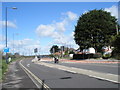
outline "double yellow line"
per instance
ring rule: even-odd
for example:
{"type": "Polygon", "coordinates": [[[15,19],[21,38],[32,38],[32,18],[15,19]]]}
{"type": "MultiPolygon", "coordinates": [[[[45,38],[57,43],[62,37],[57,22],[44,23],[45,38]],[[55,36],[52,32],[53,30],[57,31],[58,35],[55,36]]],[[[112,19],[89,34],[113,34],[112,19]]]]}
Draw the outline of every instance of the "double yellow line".
{"type": "MultiPolygon", "coordinates": [[[[27,68],[21,64],[22,60],[19,62],[19,64],[23,70],[27,73],[28,76],[30,77],[29,75],[31,75],[40,84],[45,86],[43,86],[46,90],[51,90],[50,87],[47,86],[46,84],[43,84],[43,81],[41,80],[36,76],[29,70],[27,68]]],[[[37,84],[34,81],[35,85],[37,84]]],[[[38,84],[37,87],[39,88],[38,84]]],[[[32,78],[31,78],[32,79],[32,78]]],[[[33,80],[32,80],[33,81],[33,80]]]]}

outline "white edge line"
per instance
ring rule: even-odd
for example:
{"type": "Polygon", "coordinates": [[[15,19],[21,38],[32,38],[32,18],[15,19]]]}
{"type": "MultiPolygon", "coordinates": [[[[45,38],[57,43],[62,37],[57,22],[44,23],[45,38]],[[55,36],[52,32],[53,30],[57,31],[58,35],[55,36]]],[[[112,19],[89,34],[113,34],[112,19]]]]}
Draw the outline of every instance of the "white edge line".
{"type": "MultiPolygon", "coordinates": [[[[34,80],[35,78],[37,82],[38,81],[42,86],[42,80],[41,80],[31,72],[25,67],[21,64],[22,59],[19,63],[23,68],[31,74],[34,78],[34,80]]],[[[52,90],[45,84],[44,83],[44,87],[50,90],[52,90]]]]}
{"type": "Polygon", "coordinates": [[[21,67],[25,72],[33,82],[37,87],[37,88],[41,88],[39,86],[28,73],[25,69],[23,69],[23,67],[21,63],[21,62],[20,60],[19,64],[21,67]]]}
{"type": "Polygon", "coordinates": [[[30,78],[37,87],[37,88],[41,88],[40,87],[35,81],[28,73],[27,71],[23,69],[23,66],[22,68],[30,78]]]}
{"type": "Polygon", "coordinates": [[[99,77],[97,76],[89,75],[87,76],[92,77],[104,80],[110,81],[116,83],[120,83],[120,82],[108,79],[99,77]]]}

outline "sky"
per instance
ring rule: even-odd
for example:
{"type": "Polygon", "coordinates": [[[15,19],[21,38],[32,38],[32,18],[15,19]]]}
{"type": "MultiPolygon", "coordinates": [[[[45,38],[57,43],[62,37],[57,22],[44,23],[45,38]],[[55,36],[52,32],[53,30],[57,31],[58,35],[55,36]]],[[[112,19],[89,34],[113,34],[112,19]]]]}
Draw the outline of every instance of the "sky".
{"type": "Polygon", "coordinates": [[[10,51],[11,53],[20,52],[20,54],[29,55],[34,55],[34,49],[37,48],[38,48],[38,53],[36,54],[47,54],[51,53],[49,51],[52,46],[52,45],[65,46],[77,49],[79,47],[76,43],[75,45],[74,37],[74,33],[75,27],[77,23],[78,18],[83,14],[91,10],[98,9],[102,9],[108,12],[111,12],[111,15],[116,17],[117,19],[118,17],[118,3],[116,2],[3,2],[2,5],[2,19],[0,19],[0,50],[4,50],[3,49],[5,46],[5,22],[6,16],[5,18],[6,11],[5,13],[5,8],[8,7],[7,9],[8,29],[7,27],[8,33],[8,46],[10,49],[10,51]],[[17,7],[17,9],[12,9],[12,7],[17,7]]]}

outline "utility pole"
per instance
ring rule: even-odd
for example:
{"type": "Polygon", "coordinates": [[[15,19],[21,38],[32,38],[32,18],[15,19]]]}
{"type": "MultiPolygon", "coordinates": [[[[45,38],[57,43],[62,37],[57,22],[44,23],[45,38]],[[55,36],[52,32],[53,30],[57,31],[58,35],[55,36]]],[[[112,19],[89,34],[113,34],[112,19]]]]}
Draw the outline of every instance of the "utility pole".
{"type": "MultiPolygon", "coordinates": [[[[8,22],[7,17],[7,11],[9,7],[6,7],[5,10],[6,21],[5,24],[6,22],[5,27],[6,27],[5,32],[6,30],[5,34],[6,40],[5,39],[6,43],[5,41],[6,47],[7,48],[8,48],[7,45],[7,40],[8,42],[7,37],[7,26],[8,22]]],[[[8,53],[6,51],[6,62],[8,65],[8,53]]],[[[16,7],[12,7],[12,9],[18,9],[16,7]]]]}
{"type": "MultiPolygon", "coordinates": [[[[7,17],[7,6],[6,8],[6,34],[5,32],[6,40],[6,49],[7,47],[7,22],[8,24],[7,17]]],[[[8,65],[8,61],[7,58],[8,60],[8,55],[6,51],[6,62],[8,65]]]]}

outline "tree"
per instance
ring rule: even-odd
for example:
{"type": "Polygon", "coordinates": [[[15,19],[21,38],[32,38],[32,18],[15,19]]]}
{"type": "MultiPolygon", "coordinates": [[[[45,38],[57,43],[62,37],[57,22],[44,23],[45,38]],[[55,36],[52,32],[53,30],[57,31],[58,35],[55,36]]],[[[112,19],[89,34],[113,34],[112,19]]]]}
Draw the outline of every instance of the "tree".
{"type": "Polygon", "coordinates": [[[53,45],[50,50],[50,53],[54,53],[59,51],[59,47],[57,45],[53,45]]]}
{"type": "Polygon", "coordinates": [[[113,55],[113,56],[118,57],[116,58],[120,59],[120,31],[119,34],[114,37],[112,43],[113,48],[114,46],[113,55]]]}
{"type": "Polygon", "coordinates": [[[104,45],[105,46],[109,45],[111,37],[112,35],[113,37],[116,33],[116,28],[117,20],[113,15],[112,17],[110,13],[103,10],[102,9],[98,10],[94,9],[96,10],[93,10],[81,15],[81,17],[79,17],[79,19],[76,26],[75,25],[75,29],[74,33],[75,32],[74,36],[75,38],[74,37],[76,44],[78,44],[79,45],[81,50],[83,50],[85,48],[94,47],[97,51],[101,51],[101,49],[104,45]]]}

